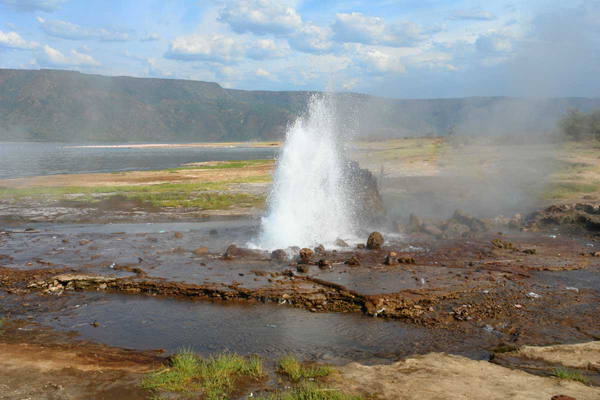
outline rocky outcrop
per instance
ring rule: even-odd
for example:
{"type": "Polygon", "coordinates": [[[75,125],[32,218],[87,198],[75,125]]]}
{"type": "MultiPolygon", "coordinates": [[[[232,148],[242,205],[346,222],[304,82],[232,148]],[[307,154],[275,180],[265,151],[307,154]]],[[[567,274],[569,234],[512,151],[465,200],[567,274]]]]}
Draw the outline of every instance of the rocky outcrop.
{"type": "Polygon", "coordinates": [[[345,170],[344,184],[349,190],[351,197],[350,201],[352,217],[359,225],[363,225],[382,220],[385,214],[385,210],[383,205],[383,201],[378,189],[377,180],[369,170],[360,168],[359,164],[355,161],[347,160],[347,167],[345,170]]]}
{"type": "Polygon", "coordinates": [[[575,203],[575,204],[551,206],[543,210],[531,214],[526,218],[526,222],[523,227],[524,230],[531,230],[535,227],[544,230],[558,227],[570,231],[586,231],[595,234],[600,234],[600,205],[596,205],[584,203],[575,203]]]}

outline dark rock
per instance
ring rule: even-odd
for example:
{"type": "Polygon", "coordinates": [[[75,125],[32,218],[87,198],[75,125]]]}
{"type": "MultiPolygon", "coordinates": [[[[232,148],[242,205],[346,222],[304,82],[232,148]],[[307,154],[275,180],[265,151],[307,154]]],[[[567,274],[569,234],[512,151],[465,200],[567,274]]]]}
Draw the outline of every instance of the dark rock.
{"type": "Polygon", "coordinates": [[[314,249],[315,252],[317,253],[324,252],[325,250],[324,246],[321,244],[317,246],[314,249]]]}
{"type": "Polygon", "coordinates": [[[216,229],[212,229],[209,233],[211,235],[218,235],[218,231],[216,229]]]}
{"type": "Polygon", "coordinates": [[[514,244],[510,242],[501,240],[502,239],[495,239],[492,241],[492,245],[498,248],[503,249],[509,249],[516,250],[516,248],[514,244]]]}
{"type": "Polygon", "coordinates": [[[393,252],[389,252],[383,264],[391,266],[397,265],[399,264],[397,258],[397,253],[393,252]]]}
{"type": "Polygon", "coordinates": [[[229,245],[223,257],[224,259],[229,260],[233,259],[234,257],[247,256],[251,256],[256,254],[256,251],[247,249],[242,249],[233,244],[229,245]]]}
{"type": "Polygon", "coordinates": [[[415,262],[414,258],[408,256],[404,256],[397,259],[400,264],[415,264],[415,262]]]}
{"type": "Polygon", "coordinates": [[[95,327],[95,328],[100,326],[100,325],[97,321],[93,321],[95,322],[91,323],[91,326],[95,327]]]}
{"type": "Polygon", "coordinates": [[[552,397],[551,400],[575,400],[577,399],[570,396],[564,395],[556,395],[552,397]]]}
{"type": "Polygon", "coordinates": [[[536,249],[526,249],[522,251],[522,252],[526,254],[535,255],[537,253],[536,249]]]}
{"type": "Polygon", "coordinates": [[[369,170],[360,168],[359,164],[355,161],[347,160],[347,164],[344,170],[344,182],[346,186],[352,194],[353,199],[351,212],[353,220],[362,225],[382,220],[385,214],[385,211],[382,198],[379,192],[378,187],[377,180],[369,170]]]}
{"type": "Polygon", "coordinates": [[[369,236],[367,242],[367,248],[373,250],[381,249],[382,246],[384,241],[382,234],[378,232],[372,232],[369,236]]]}
{"type": "Polygon", "coordinates": [[[356,248],[359,249],[363,249],[365,248],[365,244],[364,243],[361,243],[357,244],[356,248]]]}
{"type": "Polygon", "coordinates": [[[327,268],[331,268],[332,266],[332,262],[324,259],[320,259],[318,263],[319,268],[325,269],[327,268]]]}
{"type": "Polygon", "coordinates": [[[270,259],[278,261],[284,261],[288,259],[288,255],[286,251],[282,249],[277,249],[273,251],[272,250],[270,257],[270,259]]]}
{"type": "Polygon", "coordinates": [[[69,243],[69,240],[67,239],[62,239],[62,243],[66,243],[64,244],[69,243]]]}
{"type": "Polygon", "coordinates": [[[310,266],[306,264],[299,264],[297,267],[297,271],[301,273],[308,273],[310,269],[310,266]]]}
{"type": "Polygon", "coordinates": [[[183,234],[180,232],[175,232],[173,236],[176,238],[180,239],[183,238],[183,234]]]}
{"type": "Polygon", "coordinates": [[[346,262],[349,266],[360,266],[360,262],[358,258],[355,256],[353,256],[350,260],[346,262]]]}
{"type": "Polygon", "coordinates": [[[339,238],[335,240],[334,245],[338,247],[349,247],[349,245],[343,240],[339,238]]]}

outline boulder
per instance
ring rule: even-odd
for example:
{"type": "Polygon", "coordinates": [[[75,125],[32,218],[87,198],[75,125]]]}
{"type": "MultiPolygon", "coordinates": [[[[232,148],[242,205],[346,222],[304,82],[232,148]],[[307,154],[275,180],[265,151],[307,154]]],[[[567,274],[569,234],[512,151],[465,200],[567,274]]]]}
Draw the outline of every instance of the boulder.
{"type": "Polygon", "coordinates": [[[314,251],[308,248],[302,248],[299,253],[300,258],[300,262],[305,264],[310,262],[310,259],[311,257],[314,253],[314,251]]]}
{"type": "Polygon", "coordinates": [[[367,242],[367,248],[373,250],[381,249],[382,246],[384,241],[382,234],[378,232],[372,232],[369,236],[367,242]]]}

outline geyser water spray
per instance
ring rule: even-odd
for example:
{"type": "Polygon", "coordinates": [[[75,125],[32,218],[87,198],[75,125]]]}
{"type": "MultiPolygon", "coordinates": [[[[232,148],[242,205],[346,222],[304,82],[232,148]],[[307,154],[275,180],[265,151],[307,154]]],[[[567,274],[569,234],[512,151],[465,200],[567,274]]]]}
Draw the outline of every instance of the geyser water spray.
{"type": "Polygon", "coordinates": [[[268,199],[268,213],[262,220],[258,246],[265,249],[285,248],[289,246],[311,246],[319,244],[330,245],[338,238],[350,235],[352,231],[351,204],[351,196],[344,183],[344,170],[346,162],[343,156],[343,133],[338,131],[340,125],[336,120],[336,116],[333,96],[329,94],[314,95],[309,103],[308,111],[288,128],[283,148],[277,162],[272,189],[268,199]]]}

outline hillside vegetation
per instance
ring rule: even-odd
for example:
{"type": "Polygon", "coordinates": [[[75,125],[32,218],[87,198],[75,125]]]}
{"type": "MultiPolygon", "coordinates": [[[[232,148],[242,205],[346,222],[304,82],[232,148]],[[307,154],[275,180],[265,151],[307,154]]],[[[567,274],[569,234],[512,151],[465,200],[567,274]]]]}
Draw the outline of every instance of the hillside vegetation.
{"type": "MultiPolygon", "coordinates": [[[[244,141],[281,139],[288,124],[304,111],[312,92],[292,91],[281,92],[249,91],[225,89],[216,83],[186,80],[99,76],[70,71],[46,70],[6,70],[0,70],[0,141],[117,142],[157,142],[244,141]]],[[[382,138],[433,135],[445,135],[449,132],[505,132],[541,131],[553,129],[559,117],[569,108],[575,107],[584,111],[600,108],[600,99],[567,98],[563,99],[522,99],[495,97],[483,97],[456,99],[410,100],[387,99],[352,93],[338,94],[339,126],[357,129],[363,137],[382,138]]]]}

